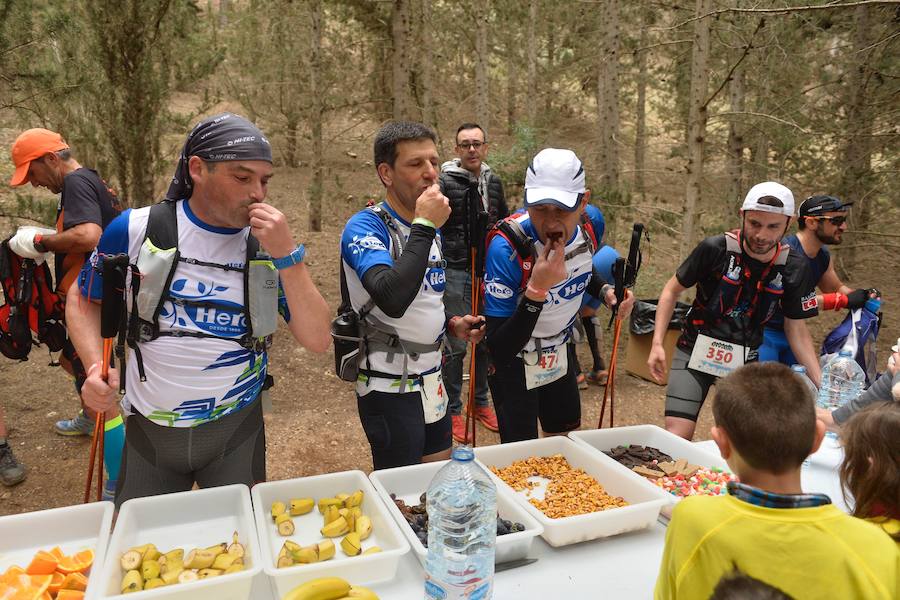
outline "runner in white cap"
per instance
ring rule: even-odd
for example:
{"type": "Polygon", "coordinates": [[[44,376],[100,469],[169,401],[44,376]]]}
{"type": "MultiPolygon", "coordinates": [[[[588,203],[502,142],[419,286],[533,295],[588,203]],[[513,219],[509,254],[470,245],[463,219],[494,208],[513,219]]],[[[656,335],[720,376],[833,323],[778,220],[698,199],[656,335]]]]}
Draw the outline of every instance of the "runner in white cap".
{"type": "Polygon", "coordinates": [[[653,343],[648,361],[651,374],[659,382],[663,381],[667,364],[663,341],[676,301],[683,292],[696,285],[696,297],[688,314],[672,360],[666,396],[666,429],[687,439],[692,439],[697,418],[711,386],[720,377],[725,376],[745,363],[757,360],[765,324],[780,306],[784,319],[784,329],[792,350],[813,381],[820,381],[820,369],[810,334],[803,320],[818,315],[814,281],[806,259],[782,241],[794,214],[794,198],[789,188],[774,182],[763,182],[750,189],[741,208],[742,224],[741,229],[706,238],[695,248],[664,287],[657,305],[653,343]]]}
{"type": "MultiPolygon", "coordinates": [[[[580,224],[581,214],[589,200],[583,165],[573,151],[550,148],[537,153],[526,172],[525,199],[526,213],[512,216],[500,222],[488,246],[485,268],[485,314],[487,318],[487,341],[494,369],[488,380],[498,419],[501,441],[506,442],[538,438],[538,419],[545,434],[563,435],[581,425],[581,409],[574,365],[574,345],[567,344],[585,292],[604,300],[608,307],[616,303],[614,290],[592,268],[592,243],[580,224]]],[[[634,302],[632,293],[628,291],[618,313],[619,319],[627,316],[634,302]]]]}

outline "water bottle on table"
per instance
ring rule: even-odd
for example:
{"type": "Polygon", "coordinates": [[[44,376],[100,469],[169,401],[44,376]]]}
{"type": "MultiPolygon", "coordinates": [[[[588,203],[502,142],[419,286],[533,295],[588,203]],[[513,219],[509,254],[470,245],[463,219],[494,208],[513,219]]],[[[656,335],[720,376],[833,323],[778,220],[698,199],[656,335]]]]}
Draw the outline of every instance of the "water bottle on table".
{"type": "MultiPolygon", "coordinates": [[[[838,355],[826,363],[822,370],[822,382],[818,390],[817,406],[832,411],[843,406],[860,395],[863,390],[865,382],[865,374],[863,370],[854,358],[852,349],[846,347],[840,350],[838,355]]],[[[830,431],[825,434],[832,440],[836,440],[837,435],[830,431]]]]}
{"type": "Polygon", "coordinates": [[[465,445],[454,449],[450,460],[434,477],[427,491],[426,506],[429,521],[425,590],[425,599],[444,600],[486,600],[492,597],[497,523],[496,488],[487,473],[475,463],[473,450],[465,445]]]}
{"type": "Polygon", "coordinates": [[[807,390],[811,399],[815,402],[818,396],[818,390],[812,380],[808,377],[806,369],[802,364],[795,364],[791,366],[791,370],[798,376],[807,390]]]}

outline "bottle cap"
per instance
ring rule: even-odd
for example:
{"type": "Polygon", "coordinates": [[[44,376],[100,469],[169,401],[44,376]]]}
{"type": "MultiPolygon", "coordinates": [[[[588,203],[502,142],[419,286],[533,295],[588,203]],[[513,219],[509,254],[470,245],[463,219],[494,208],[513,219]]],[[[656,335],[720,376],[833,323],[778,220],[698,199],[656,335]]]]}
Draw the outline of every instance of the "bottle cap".
{"type": "Polygon", "coordinates": [[[880,298],[869,298],[866,302],[864,306],[865,309],[874,314],[878,313],[881,307],[882,302],[880,298]]]}
{"type": "Polygon", "coordinates": [[[806,372],[806,367],[801,364],[795,364],[791,366],[791,370],[795,372],[805,374],[806,372]]]}
{"type": "Polygon", "coordinates": [[[464,445],[460,445],[455,448],[452,452],[452,459],[457,461],[464,462],[468,462],[474,460],[474,453],[471,447],[464,445]]]}
{"type": "Polygon", "coordinates": [[[844,357],[852,357],[854,353],[853,349],[848,347],[845,347],[840,350],[839,355],[839,356],[844,357]]]}

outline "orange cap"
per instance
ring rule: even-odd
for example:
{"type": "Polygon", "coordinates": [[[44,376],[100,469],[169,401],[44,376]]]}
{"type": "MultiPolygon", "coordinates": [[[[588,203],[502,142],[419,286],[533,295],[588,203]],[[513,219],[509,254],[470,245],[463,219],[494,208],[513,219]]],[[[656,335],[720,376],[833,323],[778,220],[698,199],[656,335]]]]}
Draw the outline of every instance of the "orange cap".
{"type": "Polygon", "coordinates": [[[60,134],[46,129],[34,128],[23,132],[15,141],[12,148],[12,159],[16,168],[10,182],[10,186],[19,186],[28,182],[28,171],[30,162],[43,156],[48,153],[65,149],[69,147],[63,139],[60,134]]]}

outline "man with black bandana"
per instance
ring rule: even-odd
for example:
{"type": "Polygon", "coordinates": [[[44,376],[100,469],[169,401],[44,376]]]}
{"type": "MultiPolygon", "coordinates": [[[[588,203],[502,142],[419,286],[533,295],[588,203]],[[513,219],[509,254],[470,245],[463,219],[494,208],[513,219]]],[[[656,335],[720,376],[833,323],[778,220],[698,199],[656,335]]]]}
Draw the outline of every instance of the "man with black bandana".
{"type": "Polygon", "coordinates": [[[663,341],[676,301],[683,292],[696,285],[697,295],[688,314],[672,360],[666,395],[665,417],[667,430],[687,439],[692,438],[698,416],[710,388],[717,379],[758,358],[758,349],[763,339],[763,327],[779,306],[783,312],[785,332],[791,347],[813,381],[819,381],[821,372],[810,334],[803,320],[818,314],[813,280],[805,259],[788,245],[781,243],[794,214],[794,198],[789,188],[774,182],[763,182],[750,189],[741,207],[742,229],[704,239],[691,253],[664,287],[657,305],[654,336],[648,362],[650,373],[661,383],[667,366],[663,341]]]}
{"type": "Polygon", "coordinates": [[[128,330],[130,353],[127,360],[123,409],[127,417],[125,454],[116,495],[117,506],[130,498],[172,492],[237,483],[250,485],[265,480],[265,436],[260,397],[267,373],[267,345],[280,311],[295,339],[312,352],[325,352],[329,343],[329,310],[303,262],[305,247],[295,243],[284,214],[264,201],[273,171],[269,142],[255,125],[236,115],[227,113],[203,120],[188,136],[165,202],[149,207],[126,211],[107,228],[94,255],[81,272],[78,300],[69,314],[71,334],[82,357],[90,367],[83,394],[87,404],[100,411],[116,404],[119,373],[113,368],[105,382],[100,375],[101,342],[99,332],[102,291],[101,257],[125,253],[140,272],[140,288],[125,290],[134,296],[128,330]]]}

